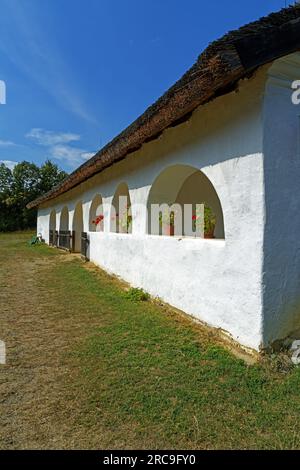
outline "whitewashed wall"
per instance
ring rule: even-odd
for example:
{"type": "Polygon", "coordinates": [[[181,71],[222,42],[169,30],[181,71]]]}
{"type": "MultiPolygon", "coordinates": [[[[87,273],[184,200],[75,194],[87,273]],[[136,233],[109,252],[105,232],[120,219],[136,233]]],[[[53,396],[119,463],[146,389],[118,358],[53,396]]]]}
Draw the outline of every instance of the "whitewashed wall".
{"type": "Polygon", "coordinates": [[[70,211],[70,230],[75,204],[81,200],[83,204],[84,230],[89,230],[89,210],[93,197],[98,193],[102,195],[104,204],[110,204],[118,184],[123,181],[128,184],[132,204],[139,203],[146,204],[151,186],[160,173],[169,166],[179,164],[188,165],[201,170],[210,179],[218,194],[223,209],[226,240],[182,239],[146,235],[146,216],[142,213],[133,213],[133,231],[132,235],[109,233],[109,209],[105,214],[105,233],[90,232],[90,259],[108,271],[117,274],[133,285],[139,287],[211,325],[226,330],[243,345],[258,349],[262,342],[263,308],[262,280],[264,227],[264,207],[262,102],[267,69],[263,68],[251,79],[242,81],[238,91],[219,98],[196,110],[188,122],[167,131],[156,141],[146,144],[137,152],[74,189],[39,209],[38,229],[48,241],[49,235],[49,215],[53,206],[57,212],[57,229],[62,208],[67,205],[70,211]]]}
{"type": "Polygon", "coordinates": [[[264,103],[264,156],[266,220],[264,242],[263,290],[264,291],[263,302],[264,315],[263,324],[263,337],[266,344],[270,343],[276,339],[283,339],[289,334],[293,333],[298,340],[300,335],[297,331],[300,327],[300,105],[296,106],[291,101],[292,90],[291,85],[294,80],[300,80],[300,54],[297,53],[276,61],[269,70],[264,103]]]}

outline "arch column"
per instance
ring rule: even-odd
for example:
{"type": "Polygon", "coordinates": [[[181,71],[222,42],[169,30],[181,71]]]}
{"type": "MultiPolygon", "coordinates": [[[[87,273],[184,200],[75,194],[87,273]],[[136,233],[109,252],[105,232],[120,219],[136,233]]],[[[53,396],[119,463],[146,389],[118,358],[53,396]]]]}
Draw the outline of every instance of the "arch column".
{"type": "Polygon", "coordinates": [[[59,231],[60,223],[60,221],[61,211],[56,211],[56,230],[59,231]]]}
{"type": "Polygon", "coordinates": [[[151,186],[147,186],[149,187],[144,187],[139,189],[131,190],[130,189],[131,206],[132,210],[133,224],[132,234],[139,235],[143,235],[147,234],[148,215],[147,208],[147,202],[151,186]]]}
{"type": "Polygon", "coordinates": [[[111,222],[112,210],[112,206],[113,196],[109,196],[111,197],[105,197],[102,199],[103,203],[104,226],[104,230],[102,230],[106,233],[109,233],[111,230],[111,222]]]}
{"type": "Polygon", "coordinates": [[[134,222],[135,222],[132,216],[132,204],[130,192],[127,184],[123,182],[124,183],[120,183],[116,189],[112,202],[111,209],[110,226],[112,232],[121,233],[132,233],[134,222]]]}
{"type": "Polygon", "coordinates": [[[81,253],[81,235],[84,230],[83,215],[83,208],[82,203],[80,200],[76,205],[71,217],[72,221],[69,221],[73,224],[71,225],[72,229],[73,234],[74,232],[75,239],[72,244],[73,246],[73,251],[77,253],[81,253]]]}
{"type": "Polygon", "coordinates": [[[89,230],[89,217],[91,204],[92,202],[90,201],[88,201],[82,204],[83,218],[83,232],[88,232],[89,230]]]}

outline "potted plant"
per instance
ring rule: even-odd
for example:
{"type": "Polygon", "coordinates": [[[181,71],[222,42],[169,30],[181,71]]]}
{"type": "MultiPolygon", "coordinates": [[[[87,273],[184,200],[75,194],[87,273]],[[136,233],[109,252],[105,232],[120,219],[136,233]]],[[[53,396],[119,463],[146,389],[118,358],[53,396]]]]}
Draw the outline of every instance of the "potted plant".
{"type": "MultiPolygon", "coordinates": [[[[212,210],[208,205],[204,204],[204,238],[207,239],[211,239],[215,238],[214,233],[216,225],[216,217],[212,210]]],[[[200,223],[199,222],[201,215],[197,213],[192,216],[193,224],[193,228],[194,232],[196,231],[197,223],[200,223]]]]}
{"type": "Polygon", "coordinates": [[[103,225],[104,215],[101,214],[96,216],[95,220],[92,221],[92,225],[93,224],[97,227],[99,224],[100,226],[101,231],[103,227],[103,225]]]}
{"type": "Polygon", "coordinates": [[[159,216],[159,219],[161,230],[164,225],[164,234],[168,236],[174,236],[175,232],[175,214],[173,210],[171,213],[168,212],[164,214],[161,212],[159,216]]]}
{"type": "Polygon", "coordinates": [[[119,225],[122,229],[122,232],[125,233],[129,233],[131,232],[132,224],[132,216],[130,213],[130,208],[131,207],[127,206],[125,211],[123,215],[119,218],[119,225]]]}
{"type": "Polygon", "coordinates": [[[214,233],[216,225],[216,217],[212,210],[209,206],[205,205],[204,208],[204,238],[208,239],[212,239],[215,238],[214,233]]]}

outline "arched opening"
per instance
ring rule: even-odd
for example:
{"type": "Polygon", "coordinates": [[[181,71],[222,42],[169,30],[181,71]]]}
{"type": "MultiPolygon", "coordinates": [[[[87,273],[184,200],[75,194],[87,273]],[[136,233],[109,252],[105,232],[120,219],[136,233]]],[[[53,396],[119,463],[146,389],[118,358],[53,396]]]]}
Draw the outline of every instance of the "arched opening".
{"type": "Polygon", "coordinates": [[[50,214],[49,225],[49,230],[51,231],[55,231],[56,229],[56,211],[53,209],[50,214]]]}
{"type": "Polygon", "coordinates": [[[81,253],[81,238],[83,230],[83,214],[82,203],[78,202],[75,208],[73,220],[73,225],[72,229],[73,233],[73,251],[77,253],[81,253]]]}
{"type": "Polygon", "coordinates": [[[67,207],[66,206],[62,209],[60,217],[60,225],[59,230],[62,231],[68,231],[69,229],[69,212],[67,207]]]}
{"type": "Polygon", "coordinates": [[[50,214],[49,223],[49,244],[53,246],[54,245],[56,245],[56,213],[54,209],[53,209],[50,214]]]}
{"type": "Polygon", "coordinates": [[[181,165],[174,165],[166,169],[157,177],[152,186],[149,195],[147,208],[148,210],[148,233],[155,234],[173,235],[174,213],[178,209],[181,214],[179,221],[181,235],[186,236],[197,236],[195,229],[195,223],[200,217],[197,211],[199,207],[203,207],[201,214],[205,238],[225,239],[223,212],[219,198],[215,189],[211,182],[204,173],[191,166],[181,165]],[[156,206],[162,207],[166,205],[170,207],[175,207],[174,212],[167,213],[169,228],[168,234],[162,230],[162,221],[164,217],[163,211],[159,211],[159,226],[153,219],[153,210],[150,209],[156,206]]]}
{"type": "Polygon", "coordinates": [[[121,183],[118,187],[115,193],[112,203],[111,226],[111,231],[119,233],[132,233],[132,220],[131,203],[129,191],[128,187],[126,183],[121,183]]]}
{"type": "Polygon", "coordinates": [[[100,232],[104,230],[104,218],[103,207],[102,198],[99,194],[94,197],[90,208],[89,217],[89,231],[96,232],[100,232]]]}

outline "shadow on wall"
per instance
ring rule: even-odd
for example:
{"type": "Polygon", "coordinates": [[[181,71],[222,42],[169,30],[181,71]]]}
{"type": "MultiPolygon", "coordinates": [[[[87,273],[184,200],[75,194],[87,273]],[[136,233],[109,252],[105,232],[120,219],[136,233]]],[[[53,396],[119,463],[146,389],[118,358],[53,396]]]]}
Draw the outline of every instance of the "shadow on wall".
{"type": "Polygon", "coordinates": [[[282,167],[281,176],[276,178],[276,185],[273,178],[269,176],[265,181],[265,206],[266,214],[263,249],[264,256],[263,267],[263,323],[262,327],[263,333],[263,346],[268,346],[276,340],[282,340],[300,328],[300,242],[299,238],[300,228],[299,208],[290,197],[287,188],[299,185],[300,177],[299,169],[293,172],[288,179],[286,169],[282,167]]]}
{"type": "MultiPolygon", "coordinates": [[[[264,255],[263,268],[263,341],[265,347],[277,339],[282,339],[300,327],[300,219],[299,215],[300,197],[299,122],[300,107],[292,104],[290,90],[280,86],[271,78],[265,89],[264,128],[264,177],[265,199],[265,218],[263,251],[264,255]]],[[[272,65],[272,73],[277,72],[272,65]]],[[[283,59],[282,67],[285,63],[286,59],[283,59]]]]}

